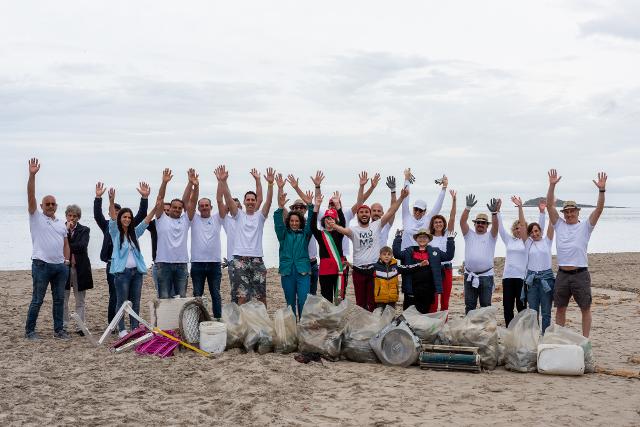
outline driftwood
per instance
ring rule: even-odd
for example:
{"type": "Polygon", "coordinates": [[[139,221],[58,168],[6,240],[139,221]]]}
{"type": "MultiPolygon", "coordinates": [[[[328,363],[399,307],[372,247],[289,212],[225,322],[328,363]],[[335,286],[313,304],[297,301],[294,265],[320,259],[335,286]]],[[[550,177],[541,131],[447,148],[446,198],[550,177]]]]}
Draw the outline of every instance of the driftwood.
{"type": "Polygon", "coordinates": [[[635,371],[619,369],[613,369],[596,366],[596,373],[627,378],[631,378],[640,379],[640,371],[635,371]]]}

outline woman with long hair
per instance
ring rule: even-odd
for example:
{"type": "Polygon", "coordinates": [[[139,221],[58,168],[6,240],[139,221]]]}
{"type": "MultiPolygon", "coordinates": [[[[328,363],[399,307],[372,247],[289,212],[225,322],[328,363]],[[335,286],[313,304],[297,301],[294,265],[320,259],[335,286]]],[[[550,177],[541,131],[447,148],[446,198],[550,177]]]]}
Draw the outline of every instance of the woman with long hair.
{"type": "MultiPolygon", "coordinates": [[[[132,303],[132,309],[139,314],[143,277],[147,270],[140,248],[138,239],[144,232],[153,218],[158,207],[157,203],[140,224],[133,226],[133,214],[130,208],[121,208],[116,216],[115,199],[115,189],[111,188],[109,192],[109,213],[110,217],[109,226],[109,231],[113,244],[113,251],[110,272],[115,278],[117,309],[127,300],[132,303]]],[[[122,337],[128,333],[125,327],[124,315],[119,322],[119,336],[122,337]]],[[[138,325],[138,320],[130,316],[130,328],[135,329],[138,325]]]]}
{"type": "MultiPolygon", "coordinates": [[[[452,199],[452,203],[448,223],[444,216],[439,214],[432,217],[429,226],[429,232],[433,235],[433,239],[430,244],[432,247],[436,247],[443,252],[447,252],[447,232],[453,233],[454,231],[457,203],[457,192],[453,190],[449,191],[452,199]]],[[[438,299],[440,302],[440,311],[448,310],[450,297],[452,289],[452,280],[453,274],[452,265],[452,261],[444,261],[442,264],[442,294],[436,294],[433,303],[428,312],[434,312],[438,311],[438,299]]]]}

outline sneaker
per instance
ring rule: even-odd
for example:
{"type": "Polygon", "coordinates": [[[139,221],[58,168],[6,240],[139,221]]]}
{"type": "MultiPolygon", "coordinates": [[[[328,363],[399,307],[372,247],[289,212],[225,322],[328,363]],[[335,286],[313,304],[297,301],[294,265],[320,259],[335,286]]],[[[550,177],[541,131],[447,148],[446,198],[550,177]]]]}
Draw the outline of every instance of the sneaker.
{"type": "Polygon", "coordinates": [[[40,338],[38,334],[34,331],[30,331],[32,332],[25,333],[25,338],[30,341],[36,341],[40,340],[40,338]]]}
{"type": "Polygon", "coordinates": [[[128,333],[127,329],[123,330],[118,333],[118,337],[121,338],[127,335],[128,333]]]}
{"type": "Polygon", "coordinates": [[[54,333],[54,338],[62,340],[70,340],[71,338],[71,337],[65,330],[61,330],[59,331],[54,333]]]}

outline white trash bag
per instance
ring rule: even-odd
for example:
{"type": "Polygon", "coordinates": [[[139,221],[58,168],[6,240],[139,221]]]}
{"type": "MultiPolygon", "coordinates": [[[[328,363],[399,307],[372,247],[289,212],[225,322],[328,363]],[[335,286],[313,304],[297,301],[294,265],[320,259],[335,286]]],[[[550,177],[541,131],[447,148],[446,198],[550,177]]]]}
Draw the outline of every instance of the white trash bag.
{"type": "Polygon", "coordinates": [[[553,324],[546,329],[545,334],[541,339],[541,344],[574,344],[582,347],[584,354],[585,373],[595,373],[595,361],[591,341],[587,338],[569,328],[554,324],[553,324]]]}
{"type": "Polygon", "coordinates": [[[537,372],[537,352],[540,330],[537,311],[530,309],[524,309],[516,314],[509,324],[508,332],[504,340],[505,346],[505,368],[517,372],[537,372]]]}
{"type": "Polygon", "coordinates": [[[308,295],[301,316],[297,329],[298,335],[298,351],[305,352],[319,353],[328,359],[337,360],[340,354],[341,344],[345,317],[350,308],[349,300],[345,300],[336,306],[321,296],[317,295],[308,295]]]}
{"type": "Polygon", "coordinates": [[[249,352],[256,351],[260,354],[265,354],[273,351],[273,340],[274,332],[273,323],[268,314],[265,305],[261,302],[256,300],[252,300],[240,306],[242,312],[242,316],[247,326],[247,331],[243,343],[245,350],[249,352]]]}
{"type": "Polygon", "coordinates": [[[222,322],[226,324],[227,328],[227,338],[226,349],[242,347],[247,330],[247,325],[243,318],[240,308],[237,304],[232,302],[232,303],[224,305],[222,308],[222,322]]]}
{"type": "Polygon", "coordinates": [[[448,313],[448,310],[433,313],[423,314],[418,311],[413,305],[404,310],[402,313],[408,325],[420,339],[427,343],[431,344],[435,342],[437,336],[442,330],[446,321],[448,313]]]}
{"type": "Polygon", "coordinates": [[[373,336],[392,321],[395,315],[395,309],[389,306],[385,307],[384,312],[381,307],[371,312],[355,305],[347,315],[341,354],[347,359],[355,362],[370,363],[377,363],[378,359],[369,342],[373,336]]]}
{"type": "Polygon", "coordinates": [[[561,375],[571,375],[576,376],[583,375],[585,367],[584,362],[584,352],[581,346],[573,344],[540,344],[538,347],[537,366],[538,372],[542,374],[561,375]]]}
{"type": "Polygon", "coordinates": [[[276,311],[274,318],[274,323],[275,335],[273,341],[275,352],[285,354],[293,352],[297,349],[298,344],[297,333],[296,318],[290,305],[276,311]]]}

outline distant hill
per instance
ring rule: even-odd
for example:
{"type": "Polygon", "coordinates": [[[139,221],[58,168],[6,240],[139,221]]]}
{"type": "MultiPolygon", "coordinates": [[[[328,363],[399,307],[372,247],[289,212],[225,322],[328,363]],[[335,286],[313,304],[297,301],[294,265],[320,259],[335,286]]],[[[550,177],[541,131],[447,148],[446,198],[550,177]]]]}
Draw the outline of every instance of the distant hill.
{"type": "MultiPolygon", "coordinates": [[[[542,197],[537,197],[539,198],[530,199],[524,202],[523,205],[525,207],[538,207],[539,202],[546,198],[542,197]]],[[[578,207],[583,208],[595,208],[595,205],[577,203],[578,207]]],[[[557,198],[556,203],[556,207],[562,207],[565,201],[557,198]]],[[[625,207],[611,206],[605,206],[605,208],[623,208],[625,207]]]]}

